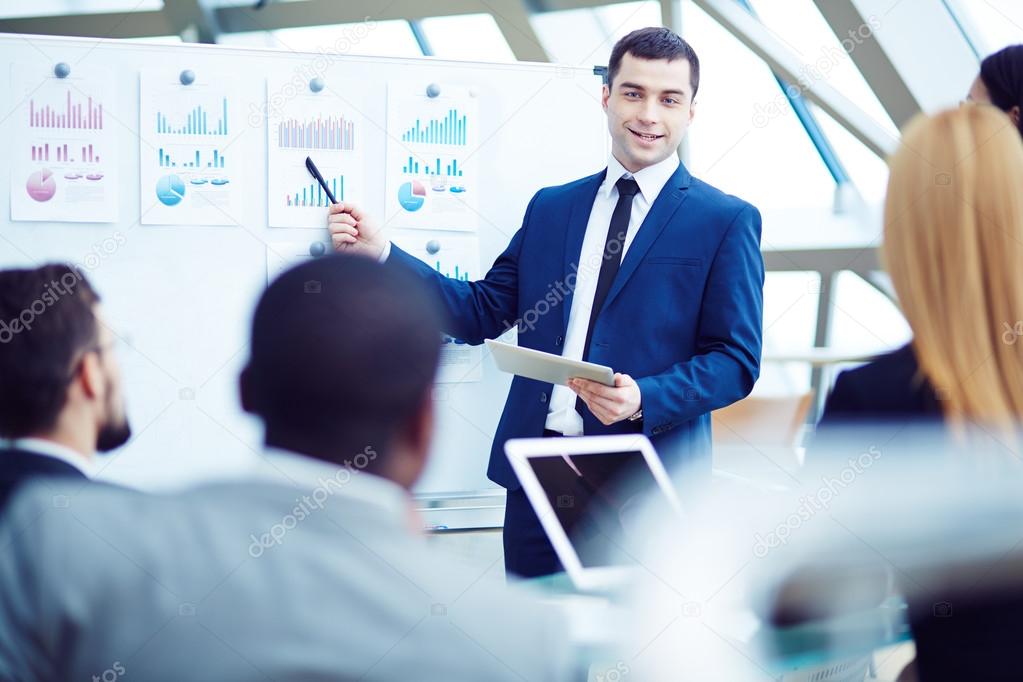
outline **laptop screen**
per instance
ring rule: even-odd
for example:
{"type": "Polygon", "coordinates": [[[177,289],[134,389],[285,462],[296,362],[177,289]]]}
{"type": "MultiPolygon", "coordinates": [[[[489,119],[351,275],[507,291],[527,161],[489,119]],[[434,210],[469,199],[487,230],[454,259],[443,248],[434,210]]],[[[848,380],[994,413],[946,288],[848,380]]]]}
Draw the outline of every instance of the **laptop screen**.
{"type": "Polygon", "coordinates": [[[651,506],[664,496],[642,452],[633,451],[530,457],[528,462],[584,568],[629,565],[645,535],[636,527],[640,515],[646,516],[651,506]]]}

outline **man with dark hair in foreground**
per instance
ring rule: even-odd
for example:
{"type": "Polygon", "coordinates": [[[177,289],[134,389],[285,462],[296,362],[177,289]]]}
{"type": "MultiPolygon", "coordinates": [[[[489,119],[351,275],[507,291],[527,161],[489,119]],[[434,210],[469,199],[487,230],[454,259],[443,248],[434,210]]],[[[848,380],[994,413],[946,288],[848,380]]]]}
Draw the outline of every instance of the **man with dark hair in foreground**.
{"type": "Polygon", "coordinates": [[[417,530],[408,489],[424,469],[433,427],[431,392],[441,341],[438,307],[412,276],[357,256],[330,256],[291,269],[272,284],[259,303],[253,320],[249,362],[241,377],[242,406],[264,422],[266,446],[252,479],[211,484],[177,495],[159,496],[90,487],[77,495],[69,509],[53,508],[53,492],[29,485],[10,502],[10,522],[0,530],[0,657],[0,679],[64,680],[126,677],[148,680],[531,680],[565,680],[567,652],[559,621],[484,569],[455,564],[430,548],[417,530]]]}
{"type": "Polygon", "coordinates": [[[80,271],[66,265],[52,264],[37,268],[0,271],[0,508],[16,488],[29,479],[71,478],[85,480],[92,470],[96,452],[108,452],[127,442],[131,433],[125,414],[119,367],[112,352],[113,336],[103,321],[97,294],[80,271]]]}

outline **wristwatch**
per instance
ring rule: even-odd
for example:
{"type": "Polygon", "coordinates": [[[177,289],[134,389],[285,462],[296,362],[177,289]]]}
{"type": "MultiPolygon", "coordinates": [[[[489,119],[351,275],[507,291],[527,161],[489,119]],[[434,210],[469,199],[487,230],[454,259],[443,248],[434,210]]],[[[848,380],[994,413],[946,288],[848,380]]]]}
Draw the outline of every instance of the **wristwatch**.
{"type": "Polygon", "coordinates": [[[643,419],[643,410],[641,409],[631,416],[627,418],[627,421],[634,422],[643,419]]]}

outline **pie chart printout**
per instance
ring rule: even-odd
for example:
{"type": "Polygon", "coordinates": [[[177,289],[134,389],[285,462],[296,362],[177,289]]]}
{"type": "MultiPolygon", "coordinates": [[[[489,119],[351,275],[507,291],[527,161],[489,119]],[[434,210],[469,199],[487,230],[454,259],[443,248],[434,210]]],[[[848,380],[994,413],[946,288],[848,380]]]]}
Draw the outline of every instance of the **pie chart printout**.
{"type": "Polygon", "coordinates": [[[161,177],[158,181],[156,187],[156,193],[157,197],[161,203],[167,206],[174,206],[181,202],[184,197],[185,189],[185,185],[182,179],[176,175],[172,174],[161,177]]]}
{"type": "Polygon", "coordinates": [[[28,193],[31,198],[38,202],[45,202],[50,200],[54,195],[56,191],[56,184],[52,172],[48,169],[42,169],[35,172],[30,175],[26,184],[26,188],[28,193]]]}
{"type": "Polygon", "coordinates": [[[418,211],[424,205],[426,193],[424,185],[418,181],[415,180],[403,183],[399,188],[398,196],[399,202],[403,209],[410,212],[418,211]]]}

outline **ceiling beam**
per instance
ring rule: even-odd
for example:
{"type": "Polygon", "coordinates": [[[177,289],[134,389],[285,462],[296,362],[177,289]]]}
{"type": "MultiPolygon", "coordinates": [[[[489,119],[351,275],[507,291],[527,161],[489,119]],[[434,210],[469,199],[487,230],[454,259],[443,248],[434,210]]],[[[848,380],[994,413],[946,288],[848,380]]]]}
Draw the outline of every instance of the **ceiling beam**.
{"type": "Polygon", "coordinates": [[[119,39],[173,35],[175,31],[162,10],[149,10],[145,11],[100,13],[0,19],[0,32],[36,35],[48,35],[74,37],[97,37],[119,39]]]}
{"type": "Polygon", "coordinates": [[[524,0],[511,0],[500,5],[501,9],[496,9],[496,3],[491,4],[491,13],[516,59],[520,61],[537,62],[549,62],[550,58],[529,21],[529,12],[524,0]]]}
{"type": "Polygon", "coordinates": [[[913,116],[920,112],[921,106],[878,41],[874,22],[881,22],[875,17],[864,18],[852,0],[813,0],[816,6],[850,57],[869,85],[896,126],[901,129],[913,116]]]}

